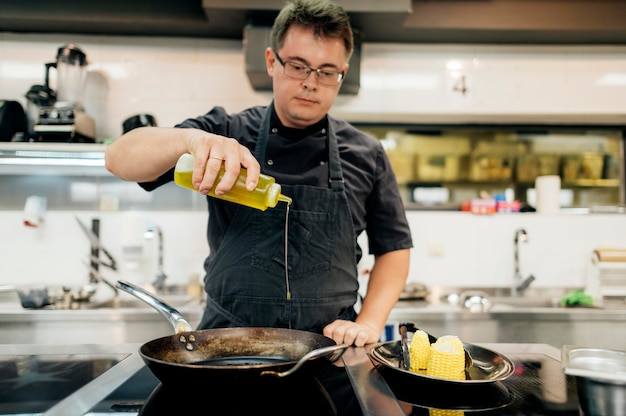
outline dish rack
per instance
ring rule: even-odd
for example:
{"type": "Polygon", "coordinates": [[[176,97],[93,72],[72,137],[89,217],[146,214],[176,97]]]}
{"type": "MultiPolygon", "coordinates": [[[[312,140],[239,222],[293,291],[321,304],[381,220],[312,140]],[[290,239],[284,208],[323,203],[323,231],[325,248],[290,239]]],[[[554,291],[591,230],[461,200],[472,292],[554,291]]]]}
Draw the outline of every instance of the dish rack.
{"type": "Polygon", "coordinates": [[[612,249],[597,249],[592,252],[591,259],[591,265],[587,279],[587,286],[586,291],[597,298],[612,297],[626,297],[626,249],[612,249]]]}

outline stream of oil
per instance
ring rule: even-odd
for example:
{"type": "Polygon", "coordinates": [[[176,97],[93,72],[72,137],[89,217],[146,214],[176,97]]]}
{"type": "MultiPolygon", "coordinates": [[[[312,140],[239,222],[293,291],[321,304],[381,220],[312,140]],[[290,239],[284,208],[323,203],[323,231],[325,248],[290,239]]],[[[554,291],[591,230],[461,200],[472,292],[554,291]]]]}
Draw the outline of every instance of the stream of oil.
{"type": "MultiPolygon", "coordinates": [[[[284,258],[285,272],[286,294],[287,301],[291,301],[291,294],[289,281],[288,262],[288,222],[290,210],[291,200],[286,205],[286,210],[284,232],[284,258]]],[[[291,317],[289,317],[289,329],[291,329],[291,317]]]]}

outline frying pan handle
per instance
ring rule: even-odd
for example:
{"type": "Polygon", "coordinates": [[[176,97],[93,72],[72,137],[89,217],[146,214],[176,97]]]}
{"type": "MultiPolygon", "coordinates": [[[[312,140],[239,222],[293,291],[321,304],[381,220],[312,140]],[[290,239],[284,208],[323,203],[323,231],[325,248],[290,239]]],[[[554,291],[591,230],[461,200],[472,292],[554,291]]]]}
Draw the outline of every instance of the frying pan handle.
{"type": "Polygon", "coordinates": [[[193,330],[189,323],[185,320],[180,312],[160,299],[158,297],[142,288],[126,281],[120,280],[116,282],[116,287],[136,297],[151,306],[167,318],[172,325],[175,331],[175,333],[188,332],[193,330]]]}
{"type": "Polygon", "coordinates": [[[288,376],[294,373],[308,361],[325,355],[330,355],[329,362],[332,363],[340,358],[349,346],[348,344],[339,344],[316,349],[311,351],[305,355],[292,367],[288,370],[283,372],[272,371],[270,370],[262,371],[260,375],[263,376],[268,375],[280,378],[288,376]]]}

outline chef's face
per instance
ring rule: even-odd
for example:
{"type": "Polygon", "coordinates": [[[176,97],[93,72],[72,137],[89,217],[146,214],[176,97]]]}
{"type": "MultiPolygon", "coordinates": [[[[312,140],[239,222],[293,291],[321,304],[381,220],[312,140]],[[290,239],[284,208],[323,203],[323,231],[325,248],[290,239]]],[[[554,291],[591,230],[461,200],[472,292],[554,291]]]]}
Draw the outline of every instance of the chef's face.
{"type": "Polygon", "coordinates": [[[285,126],[295,128],[304,128],[321,120],[329,110],[336,98],[341,84],[327,85],[320,82],[315,71],[311,72],[306,79],[296,79],[285,74],[284,65],[296,64],[299,68],[306,67],[332,72],[346,73],[348,68],[345,46],[341,38],[321,38],[314,35],[313,30],[297,25],[291,25],[287,32],[281,49],[277,51],[268,48],[265,55],[268,73],[273,79],[274,104],[278,117],[285,126]]]}

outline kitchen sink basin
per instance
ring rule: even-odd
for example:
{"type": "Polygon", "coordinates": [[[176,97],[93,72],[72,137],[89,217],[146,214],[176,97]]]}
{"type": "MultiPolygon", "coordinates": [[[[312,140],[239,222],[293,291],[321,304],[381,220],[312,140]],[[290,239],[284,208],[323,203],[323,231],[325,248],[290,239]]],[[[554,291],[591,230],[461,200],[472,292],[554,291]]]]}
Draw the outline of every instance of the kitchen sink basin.
{"type": "Polygon", "coordinates": [[[522,296],[512,296],[509,288],[460,288],[453,290],[449,289],[445,291],[436,299],[430,299],[438,302],[461,306],[474,312],[483,312],[490,311],[494,309],[537,308],[561,308],[560,302],[563,297],[569,290],[561,288],[534,288],[527,290],[522,296]]]}
{"type": "Polygon", "coordinates": [[[549,313],[567,309],[594,309],[617,310],[626,310],[626,299],[622,297],[604,297],[602,303],[597,305],[577,304],[565,306],[561,305],[561,300],[576,289],[560,288],[530,288],[520,296],[512,296],[510,289],[501,287],[497,288],[432,288],[428,298],[428,305],[446,305],[469,310],[473,312],[480,312],[529,311],[538,312],[542,310],[549,313]]]}
{"type": "MultiPolygon", "coordinates": [[[[120,290],[115,296],[112,291],[108,290],[99,299],[97,295],[92,301],[80,303],[75,303],[68,309],[85,309],[89,310],[98,309],[148,309],[153,308],[149,304],[135,297],[120,290]]],[[[195,303],[199,304],[200,300],[196,297],[190,295],[187,291],[187,286],[183,285],[169,285],[158,291],[148,289],[164,302],[175,308],[180,308],[195,303]]]]}
{"type": "MultiPolygon", "coordinates": [[[[122,291],[116,297],[110,288],[101,286],[93,298],[86,302],[73,302],[68,305],[50,305],[43,308],[33,309],[23,308],[15,291],[0,295],[0,344],[27,344],[142,343],[159,337],[171,335],[174,330],[171,323],[148,304],[122,291]]],[[[167,287],[164,291],[155,292],[159,298],[178,310],[194,329],[198,325],[204,308],[201,299],[187,294],[185,286],[167,287]]]]}
{"type": "MultiPolygon", "coordinates": [[[[70,310],[124,309],[151,309],[150,305],[122,291],[115,294],[112,289],[101,283],[88,300],[78,300],[71,297],[57,294],[53,298],[50,294],[53,289],[42,286],[39,290],[45,300],[40,307],[31,307],[25,306],[15,287],[11,287],[11,290],[0,291],[0,309],[16,309],[49,311],[70,310]]],[[[166,303],[175,308],[201,303],[200,297],[189,295],[186,285],[168,285],[161,290],[152,292],[166,303]]]]}
{"type": "MultiPolygon", "coordinates": [[[[128,298],[122,295],[103,301],[90,302],[83,305],[81,309],[101,309],[106,308],[115,309],[132,308],[130,309],[145,308],[152,308],[150,305],[136,298],[128,298]]],[[[173,294],[171,295],[163,295],[159,296],[164,302],[175,308],[180,308],[195,302],[193,301],[200,302],[196,299],[186,294],[173,294]]]]}
{"type": "Polygon", "coordinates": [[[560,348],[564,345],[582,345],[595,348],[624,349],[624,334],[626,330],[626,300],[624,296],[604,297],[602,304],[591,306],[580,305],[563,307],[559,304],[563,297],[571,292],[574,288],[529,287],[521,297],[512,297],[509,288],[457,287],[432,286],[425,301],[399,301],[389,316],[388,323],[393,325],[385,335],[386,339],[399,339],[399,331],[393,327],[403,322],[411,322],[433,334],[440,336],[448,334],[458,335],[467,343],[546,343],[560,348]]]}
{"type": "Polygon", "coordinates": [[[518,308],[556,308],[561,307],[559,297],[532,297],[528,296],[520,297],[504,297],[492,296],[488,298],[492,306],[501,305],[518,308]]]}

